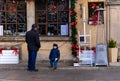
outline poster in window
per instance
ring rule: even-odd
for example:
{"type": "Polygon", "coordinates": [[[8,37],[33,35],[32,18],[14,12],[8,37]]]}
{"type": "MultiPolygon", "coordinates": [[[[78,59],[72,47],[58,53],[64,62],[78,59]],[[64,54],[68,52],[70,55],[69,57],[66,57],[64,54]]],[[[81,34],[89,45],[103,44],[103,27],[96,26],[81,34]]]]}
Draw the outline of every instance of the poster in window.
{"type": "Polygon", "coordinates": [[[3,25],[0,25],[0,36],[3,36],[3,25]]]}
{"type": "Polygon", "coordinates": [[[61,25],[61,35],[68,35],[68,24],[64,24],[66,25],[61,25]]]}

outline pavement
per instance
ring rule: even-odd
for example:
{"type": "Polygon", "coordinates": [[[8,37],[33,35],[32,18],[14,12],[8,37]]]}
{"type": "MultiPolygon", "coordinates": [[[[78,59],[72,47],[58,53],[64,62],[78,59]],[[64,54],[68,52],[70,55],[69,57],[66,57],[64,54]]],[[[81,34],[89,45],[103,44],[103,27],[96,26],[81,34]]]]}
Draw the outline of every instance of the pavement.
{"type": "MultiPolygon", "coordinates": [[[[86,70],[91,69],[89,70],[96,69],[105,69],[116,68],[120,67],[120,62],[114,63],[109,63],[109,66],[93,66],[87,65],[73,66],[73,63],[71,62],[65,62],[61,61],[63,62],[59,62],[58,67],[58,69],[66,70],[77,69],[85,69],[86,70]]],[[[22,62],[24,61],[20,62],[19,64],[0,64],[0,70],[5,70],[3,69],[8,70],[23,70],[27,69],[27,62],[22,62]]],[[[49,69],[49,62],[47,61],[41,61],[36,63],[36,67],[39,69],[49,69]]]]}
{"type": "Polygon", "coordinates": [[[62,63],[64,62],[59,63],[59,66],[57,70],[55,71],[51,68],[49,68],[49,62],[38,62],[36,65],[36,67],[40,70],[37,72],[31,72],[27,71],[27,63],[22,62],[18,64],[0,64],[0,81],[120,81],[120,65],[119,61],[118,63],[110,63],[108,67],[104,66],[94,67],[92,67],[88,65],[85,66],[85,65],[77,67],[75,67],[70,63],[66,64],[68,63],[62,63]]]}

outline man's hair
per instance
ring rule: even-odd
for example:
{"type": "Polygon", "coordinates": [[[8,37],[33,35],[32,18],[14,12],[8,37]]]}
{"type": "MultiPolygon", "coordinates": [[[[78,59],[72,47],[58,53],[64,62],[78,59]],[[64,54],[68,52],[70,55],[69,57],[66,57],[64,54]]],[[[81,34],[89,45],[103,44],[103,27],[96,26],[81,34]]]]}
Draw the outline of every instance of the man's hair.
{"type": "Polygon", "coordinates": [[[32,29],[36,28],[37,26],[37,24],[32,24],[32,29]]]}

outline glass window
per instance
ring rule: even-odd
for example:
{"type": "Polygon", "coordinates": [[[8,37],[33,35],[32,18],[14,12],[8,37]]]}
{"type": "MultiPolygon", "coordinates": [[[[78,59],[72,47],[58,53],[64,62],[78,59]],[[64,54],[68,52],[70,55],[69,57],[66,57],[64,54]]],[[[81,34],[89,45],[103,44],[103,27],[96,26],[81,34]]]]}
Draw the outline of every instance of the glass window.
{"type": "Polygon", "coordinates": [[[103,11],[104,7],[104,2],[89,2],[88,5],[88,10],[89,14],[88,17],[89,15],[88,24],[92,25],[103,24],[104,24],[104,15],[103,11]],[[98,11],[100,12],[98,15],[98,11]],[[100,10],[101,11],[99,11],[99,10],[100,10]]]}
{"type": "Polygon", "coordinates": [[[26,22],[26,4],[24,0],[22,1],[23,0],[19,1],[20,0],[15,1],[9,0],[0,0],[0,26],[4,27],[3,28],[3,36],[21,36],[25,35],[26,29],[27,29],[26,22]]]}
{"type": "Polygon", "coordinates": [[[36,12],[35,10],[36,18],[36,23],[38,23],[39,27],[39,32],[41,35],[52,36],[68,36],[69,22],[69,0],[36,0],[35,4],[36,12]]]}

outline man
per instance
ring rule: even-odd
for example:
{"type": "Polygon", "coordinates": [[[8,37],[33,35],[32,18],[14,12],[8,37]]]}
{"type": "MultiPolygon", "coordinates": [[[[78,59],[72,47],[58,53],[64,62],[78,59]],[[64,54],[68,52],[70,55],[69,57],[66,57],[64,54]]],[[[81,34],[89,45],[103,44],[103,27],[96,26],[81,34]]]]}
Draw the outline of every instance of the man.
{"type": "Polygon", "coordinates": [[[26,33],[26,40],[28,51],[28,71],[32,71],[37,72],[38,70],[37,68],[36,70],[35,63],[36,65],[36,60],[37,52],[41,46],[40,43],[39,34],[37,33],[38,27],[36,24],[33,24],[32,27],[32,29],[26,33]]]}

